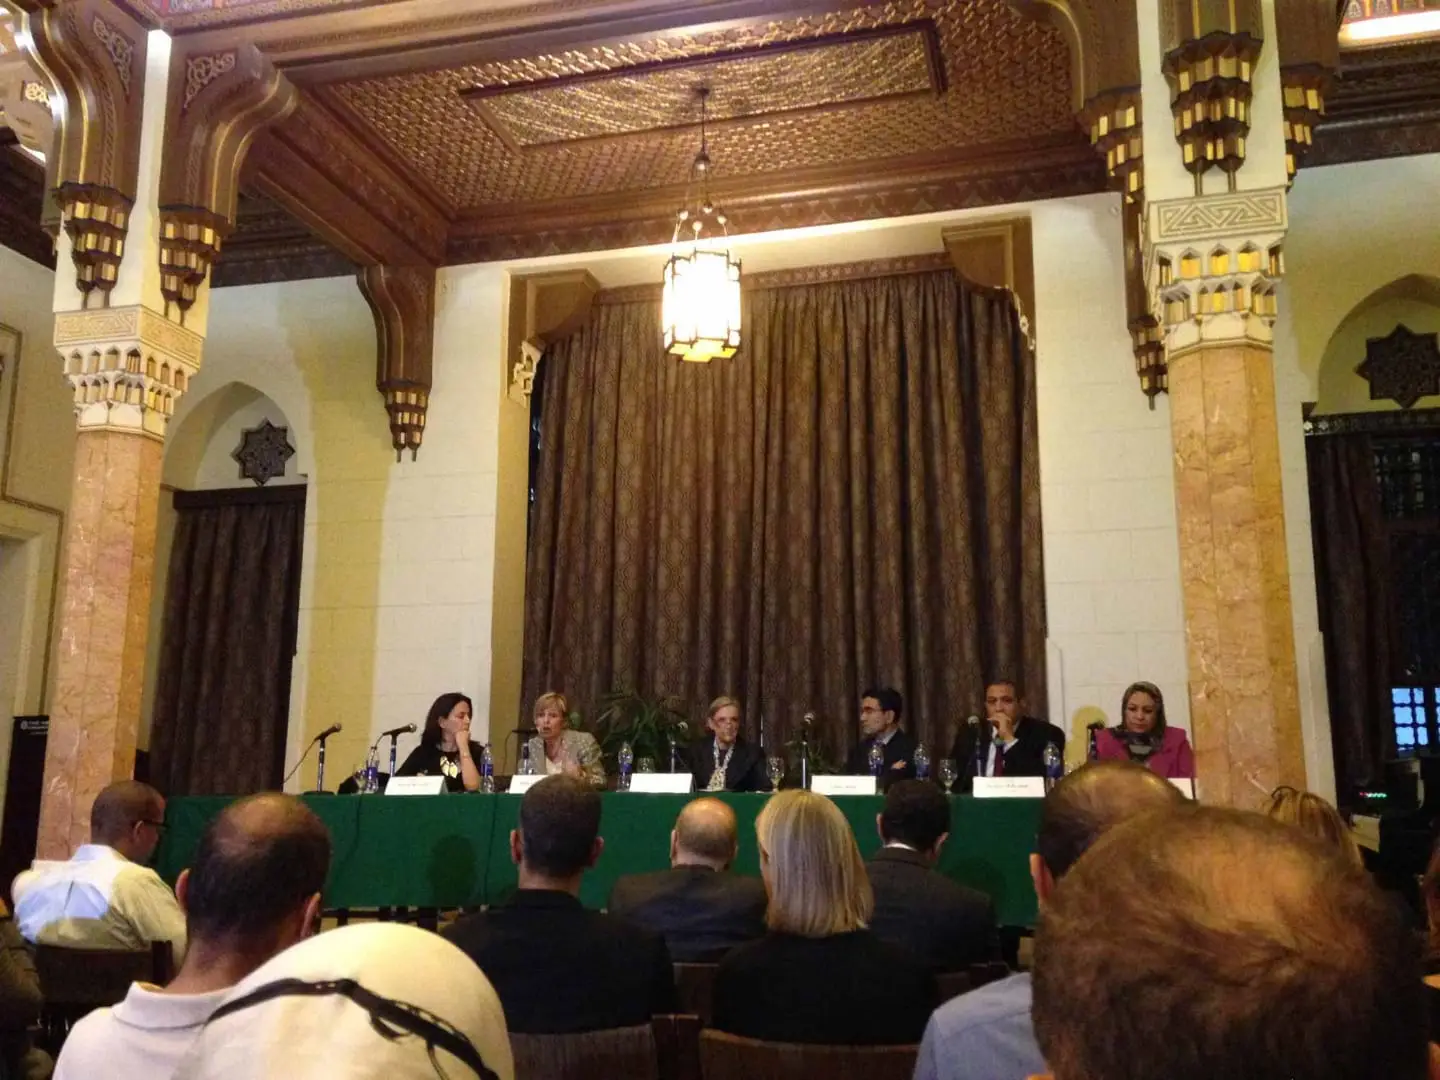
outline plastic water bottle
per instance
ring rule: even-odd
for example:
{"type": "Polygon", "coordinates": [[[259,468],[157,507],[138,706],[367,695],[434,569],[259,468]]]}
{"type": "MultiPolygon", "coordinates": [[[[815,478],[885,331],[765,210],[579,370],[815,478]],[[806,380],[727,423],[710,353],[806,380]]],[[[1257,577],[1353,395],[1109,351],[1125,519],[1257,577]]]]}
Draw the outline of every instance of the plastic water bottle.
{"type": "Polygon", "coordinates": [[[528,741],[521,743],[519,767],[519,775],[534,775],[534,764],[531,757],[530,746],[528,741]]]}
{"type": "Polygon", "coordinates": [[[370,794],[379,793],[380,789],[378,775],[378,752],[373,746],[369,752],[365,768],[364,781],[364,792],[370,794]]]}
{"type": "Polygon", "coordinates": [[[878,779],[882,771],[884,762],[884,749],[878,741],[872,743],[868,752],[868,762],[870,773],[878,779]]]}
{"type": "Polygon", "coordinates": [[[1053,742],[1047,742],[1043,754],[1043,761],[1045,773],[1045,788],[1047,792],[1053,789],[1055,785],[1064,776],[1064,766],[1062,757],[1058,748],[1053,742]]]}
{"type": "Polygon", "coordinates": [[[617,762],[619,769],[619,777],[618,790],[629,790],[634,759],[633,749],[628,742],[623,742],[617,755],[617,762]]]}
{"type": "Polygon", "coordinates": [[[481,778],[481,791],[485,793],[493,793],[495,789],[493,755],[490,746],[487,742],[482,751],[480,768],[481,778]]]}
{"type": "Polygon", "coordinates": [[[929,778],[930,766],[930,760],[928,752],[923,743],[917,745],[913,758],[913,762],[917,778],[923,780],[929,778]]]}

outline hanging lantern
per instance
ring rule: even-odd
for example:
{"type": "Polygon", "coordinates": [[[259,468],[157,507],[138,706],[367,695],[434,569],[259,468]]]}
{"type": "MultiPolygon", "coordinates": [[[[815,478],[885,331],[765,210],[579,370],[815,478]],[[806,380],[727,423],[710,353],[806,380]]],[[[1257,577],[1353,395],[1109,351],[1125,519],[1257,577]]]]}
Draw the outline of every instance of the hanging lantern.
{"type": "Polygon", "coordinates": [[[700,200],[695,212],[683,207],[677,214],[673,242],[676,248],[664,268],[662,302],[663,342],[667,352],[688,361],[707,362],[715,357],[730,358],[739,347],[741,326],[740,285],[741,262],[728,252],[727,216],[712,204],[708,194],[709,162],[706,127],[706,105],[709,89],[700,89],[702,145],[691,170],[691,187],[700,186],[700,200]],[[689,231],[689,239],[682,240],[683,232],[689,231]]]}

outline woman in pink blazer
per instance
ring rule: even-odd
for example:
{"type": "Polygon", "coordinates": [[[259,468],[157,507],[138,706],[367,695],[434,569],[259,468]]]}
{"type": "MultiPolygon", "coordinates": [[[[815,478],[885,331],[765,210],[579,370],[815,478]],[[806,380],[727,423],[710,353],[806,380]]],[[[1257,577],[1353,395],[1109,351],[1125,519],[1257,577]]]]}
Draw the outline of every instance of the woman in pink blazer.
{"type": "Polygon", "coordinates": [[[1096,732],[1097,758],[1135,761],[1166,778],[1195,778],[1195,770],[1193,754],[1184,730],[1166,726],[1163,697],[1157,686],[1147,682],[1137,682],[1127,689],[1122,699],[1122,721],[1120,725],[1096,732]]]}

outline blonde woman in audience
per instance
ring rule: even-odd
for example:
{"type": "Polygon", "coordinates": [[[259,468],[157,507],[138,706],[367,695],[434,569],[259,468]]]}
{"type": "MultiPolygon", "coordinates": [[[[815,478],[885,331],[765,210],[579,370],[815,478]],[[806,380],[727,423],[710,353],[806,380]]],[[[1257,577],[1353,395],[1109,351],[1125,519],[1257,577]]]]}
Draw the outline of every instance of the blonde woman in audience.
{"type": "Polygon", "coordinates": [[[1266,813],[1270,818],[1295,826],[1341,853],[1348,862],[1357,867],[1363,867],[1363,859],[1349,827],[1336,808],[1318,795],[1283,785],[1273,791],[1266,813]]]}
{"type": "Polygon", "coordinates": [[[568,775],[584,781],[598,790],[607,786],[600,747],[592,735],[568,727],[569,708],[566,698],[558,692],[547,692],[539,696],[534,707],[534,720],[537,734],[528,741],[531,768],[540,775],[568,775]]]}
{"type": "Polygon", "coordinates": [[[432,1080],[438,1077],[514,1080],[513,1062],[504,1012],[490,981],[462,951],[436,934],[394,922],[351,925],[321,934],[284,951],[240,982],[215,1012],[174,1075],[177,1080],[432,1080]]]}
{"type": "Polygon", "coordinates": [[[935,1002],[933,980],[919,959],[877,938],[867,927],[874,905],[873,893],[850,826],[838,807],[825,797],[802,789],[778,792],[767,803],[756,823],[762,875],[769,898],[766,937],[736,948],[721,963],[713,986],[713,1027],[738,1035],[778,1042],[867,1045],[918,1043],[935,1002]]]}

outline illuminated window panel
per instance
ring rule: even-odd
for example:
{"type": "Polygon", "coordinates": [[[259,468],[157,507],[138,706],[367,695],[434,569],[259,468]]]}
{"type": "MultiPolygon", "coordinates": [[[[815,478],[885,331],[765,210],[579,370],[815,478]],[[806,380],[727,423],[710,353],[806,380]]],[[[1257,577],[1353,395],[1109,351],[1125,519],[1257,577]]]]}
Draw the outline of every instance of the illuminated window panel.
{"type": "Polygon", "coordinates": [[[1358,47],[1385,44],[1425,38],[1440,35],[1440,0],[1349,0],[1340,33],[1341,46],[1358,47]]]}

